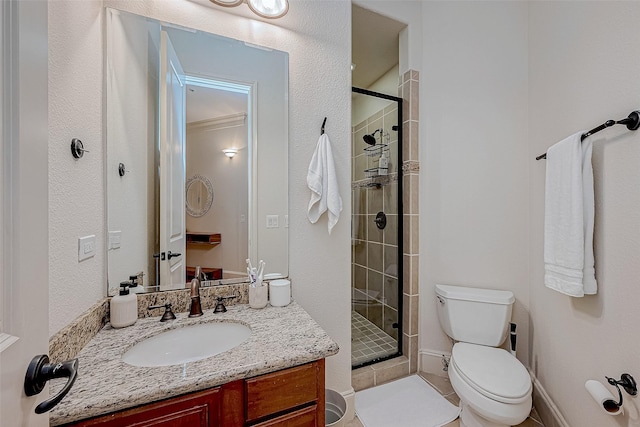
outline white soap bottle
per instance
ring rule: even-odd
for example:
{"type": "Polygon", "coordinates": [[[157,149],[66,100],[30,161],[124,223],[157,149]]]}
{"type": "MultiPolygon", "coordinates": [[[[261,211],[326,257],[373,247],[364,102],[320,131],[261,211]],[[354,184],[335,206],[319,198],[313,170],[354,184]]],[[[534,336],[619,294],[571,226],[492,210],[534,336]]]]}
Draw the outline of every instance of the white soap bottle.
{"type": "Polygon", "coordinates": [[[379,157],[378,170],[378,175],[382,176],[386,176],[388,173],[388,160],[389,162],[387,151],[383,151],[380,158],[379,157]]]}
{"type": "Polygon", "coordinates": [[[110,307],[110,325],[115,328],[120,328],[132,325],[137,321],[138,314],[137,299],[137,295],[133,293],[130,293],[128,288],[130,284],[127,282],[123,282],[120,284],[121,288],[119,294],[114,296],[111,300],[110,307]]]}

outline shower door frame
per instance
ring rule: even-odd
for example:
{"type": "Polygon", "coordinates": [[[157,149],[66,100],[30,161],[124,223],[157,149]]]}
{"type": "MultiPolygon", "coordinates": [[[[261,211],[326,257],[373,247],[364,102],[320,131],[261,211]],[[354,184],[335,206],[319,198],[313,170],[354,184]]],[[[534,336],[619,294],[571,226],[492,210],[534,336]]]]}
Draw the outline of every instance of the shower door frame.
{"type": "Polygon", "coordinates": [[[397,158],[397,213],[398,217],[397,224],[397,257],[398,309],[397,328],[398,332],[397,347],[396,353],[387,356],[381,357],[356,365],[352,365],[352,370],[402,356],[403,334],[403,279],[404,275],[403,260],[404,245],[403,238],[403,139],[403,98],[398,97],[352,86],[352,92],[393,101],[397,103],[398,149],[397,158]]]}

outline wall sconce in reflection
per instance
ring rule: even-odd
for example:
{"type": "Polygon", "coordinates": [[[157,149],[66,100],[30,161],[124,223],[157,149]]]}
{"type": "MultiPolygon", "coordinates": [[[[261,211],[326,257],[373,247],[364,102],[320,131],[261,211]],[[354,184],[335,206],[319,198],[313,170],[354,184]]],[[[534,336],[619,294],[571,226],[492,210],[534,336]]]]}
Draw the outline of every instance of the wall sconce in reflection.
{"type": "Polygon", "coordinates": [[[246,2],[251,10],[258,15],[264,18],[273,19],[279,18],[285,15],[288,11],[289,5],[287,0],[209,0],[213,3],[220,6],[229,7],[234,7],[239,5],[246,1],[246,2]]]}
{"type": "Polygon", "coordinates": [[[229,158],[231,159],[232,158],[236,155],[238,150],[234,148],[227,148],[222,150],[225,155],[229,158]]]}

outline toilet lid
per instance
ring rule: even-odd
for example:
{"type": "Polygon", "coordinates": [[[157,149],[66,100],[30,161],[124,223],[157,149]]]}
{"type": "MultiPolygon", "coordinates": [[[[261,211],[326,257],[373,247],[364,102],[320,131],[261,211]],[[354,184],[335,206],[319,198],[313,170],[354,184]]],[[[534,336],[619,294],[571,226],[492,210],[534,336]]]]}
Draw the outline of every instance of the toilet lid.
{"type": "Polygon", "coordinates": [[[503,402],[517,400],[531,394],[531,378],[525,367],[513,356],[503,349],[467,343],[455,343],[453,348],[451,361],[455,364],[457,370],[470,386],[487,397],[503,402]]]}

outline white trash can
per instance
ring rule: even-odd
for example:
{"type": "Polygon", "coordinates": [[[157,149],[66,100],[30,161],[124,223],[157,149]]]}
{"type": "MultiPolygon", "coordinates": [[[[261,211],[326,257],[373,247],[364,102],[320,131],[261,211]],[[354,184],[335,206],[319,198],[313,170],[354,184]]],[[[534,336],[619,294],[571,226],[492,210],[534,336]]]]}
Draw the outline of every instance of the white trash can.
{"type": "Polygon", "coordinates": [[[346,401],[342,395],[336,391],[331,389],[325,389],[325,427],[343,427],[345,424],[345,417],[347,406],[346,401]]]}

